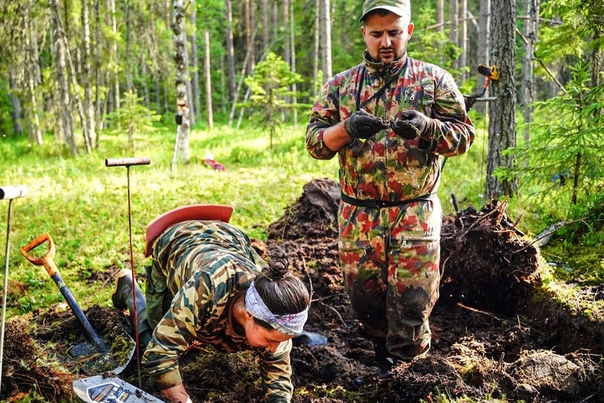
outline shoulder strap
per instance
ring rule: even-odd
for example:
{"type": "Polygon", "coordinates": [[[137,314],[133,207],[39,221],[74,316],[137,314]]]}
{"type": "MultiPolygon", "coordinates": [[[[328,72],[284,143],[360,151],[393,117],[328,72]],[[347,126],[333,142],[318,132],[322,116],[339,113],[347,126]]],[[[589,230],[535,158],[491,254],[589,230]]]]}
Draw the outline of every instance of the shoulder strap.
{"type": "Polygon", "coordinates": [[[360,102],[361,90],[362,90],[361,86],[366,69],[363,65],[362,68],[362,72],[358,76],[359,78],[357,83],[356,94],[356,109],[357,111],[361,109],[370,102],[375,99],[381,96],[399,77],[400,73],[392,76],[386,81],[383,87],[382,87],[376,92],[368,99],[361,104],[360,102]]]}

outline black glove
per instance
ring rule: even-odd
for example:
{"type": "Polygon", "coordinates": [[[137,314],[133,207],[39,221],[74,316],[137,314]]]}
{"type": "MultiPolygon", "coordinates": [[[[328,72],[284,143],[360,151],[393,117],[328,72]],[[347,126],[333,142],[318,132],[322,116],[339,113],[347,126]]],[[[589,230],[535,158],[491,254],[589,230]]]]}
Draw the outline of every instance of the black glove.
{"type": "Polygon", "coordinates": [[[386,122],[382,119],[374,116],[363,110],[359,110],[353,114],[347,119],[344,122],[344,131],[352,138],[366,139],[374,135],[381,130],[387,128],[386,122]]]}
{"type": "Polygon", "coordinates": [[[405,139],[410,140],[420,137],[426,140],[429,140],[434,130],[434,121],[423,114],[414,110],[409,110],[403,112],[398,120],[393,121],[390,126],[394,133],[405,139]]]}

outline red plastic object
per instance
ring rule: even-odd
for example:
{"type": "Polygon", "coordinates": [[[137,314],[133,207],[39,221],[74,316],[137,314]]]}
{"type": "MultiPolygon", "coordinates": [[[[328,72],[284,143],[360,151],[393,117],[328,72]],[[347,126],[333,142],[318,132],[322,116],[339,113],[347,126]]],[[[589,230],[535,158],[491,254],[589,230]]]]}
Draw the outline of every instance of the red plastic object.
{"type": "Polygon", "coordinates": [[[146,244],[145,257],[151,256],[153,241],[169,227],[179,222],[190,220],[211,220],[229,222],[233,211],[233,206],[223,205],[198,204],[194,205],[185,206],[172,210],[161,215],[148,224],[146,230],[146,244]]]}

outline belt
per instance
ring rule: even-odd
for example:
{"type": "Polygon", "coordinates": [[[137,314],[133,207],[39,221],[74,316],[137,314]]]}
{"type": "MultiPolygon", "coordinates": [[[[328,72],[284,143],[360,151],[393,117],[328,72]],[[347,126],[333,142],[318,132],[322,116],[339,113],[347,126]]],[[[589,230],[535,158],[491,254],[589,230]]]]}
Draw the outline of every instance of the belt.
{"type": "Polygon", "coordinates": [[[416,198],[412,199],[393,201],[387,201],[376,199],[357,199],[341,193],[341,200],[349,204],[362,207],[373,208],[381,208],[398,206],[408,204],[415,202],[424,201],[429,201],[433,195],[437,193],[432,193],[420,196],[416,198]]]}

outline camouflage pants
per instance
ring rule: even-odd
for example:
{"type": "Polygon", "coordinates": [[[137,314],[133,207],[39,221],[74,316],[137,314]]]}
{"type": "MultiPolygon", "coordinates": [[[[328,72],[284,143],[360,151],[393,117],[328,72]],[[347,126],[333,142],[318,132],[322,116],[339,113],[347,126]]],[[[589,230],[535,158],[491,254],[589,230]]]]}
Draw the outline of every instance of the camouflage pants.
{"type": "Polygon", "coordinates": [[[440,274],[439,269],[440,249],[441,205],[437,197],[433,196],[431,200],[414,202],[393,207],[379,208],[360,207],[341,202],[339,209],[339,252],[341,265],[349,292],[353,309],[369,335],[376,337],[386,337],[386,345],[390,353],[406,360],[429,351],[431,340],[429,317],[439,295],[440,274]]]}
{"type": "Polygon", "coordinates": [[[164,315],[169,309],[174,296],[166,285],[167,279],[155,261],[151,265],[146,267],[147,275],[145,295],[145,298],[147,306],[147,318],[149,323],[152,328],[155,328],[164,315]]]}

